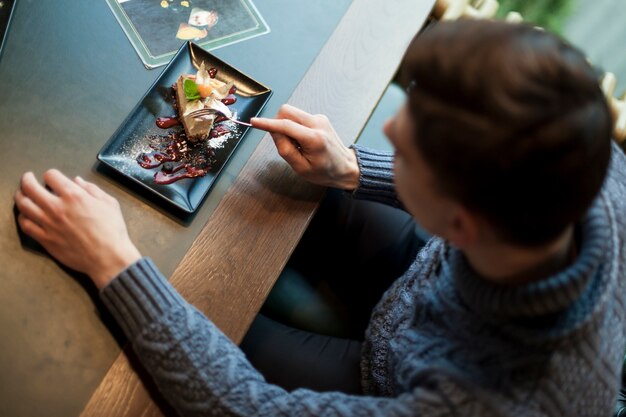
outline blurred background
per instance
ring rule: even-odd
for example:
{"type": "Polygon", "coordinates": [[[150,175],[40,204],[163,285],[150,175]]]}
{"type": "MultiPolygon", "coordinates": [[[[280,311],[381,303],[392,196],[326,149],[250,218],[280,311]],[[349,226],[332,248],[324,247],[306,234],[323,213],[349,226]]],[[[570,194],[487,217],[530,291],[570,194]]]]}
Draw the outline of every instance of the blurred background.
{"type": "MultiPolygon", "coordinates": [[[[558,34],[583,51],[590,61],[603,72],[611,72],[617,77],[617,85],[614,96],[619,98],[626,89],[626,22],[622,20],[626,13],[626,0],[499,0],[499,6],[496,18],[502,18],[512,11],[520,13],[525,21],[547,29],[558,34]]],[[[381,130],[384,121],[393,115],[404,100],[404,93],[398,85],[392,83],[384,94],[358,140],[361,144],[380,149],[392,149],[381,130]]]]}
{"type": "Polygon", "coordinates": [[[622,19],[626,14],[626,0],[499,0],[500,5],[497,16],[503,17],[510,11],[517,11],[523,16],[525,21],[530,22],[559,34],[584,51],[592,63],[606,72],[613,72],[617,78],[616,96],[620,96],[626,88],[626,24],[622,19]]]}

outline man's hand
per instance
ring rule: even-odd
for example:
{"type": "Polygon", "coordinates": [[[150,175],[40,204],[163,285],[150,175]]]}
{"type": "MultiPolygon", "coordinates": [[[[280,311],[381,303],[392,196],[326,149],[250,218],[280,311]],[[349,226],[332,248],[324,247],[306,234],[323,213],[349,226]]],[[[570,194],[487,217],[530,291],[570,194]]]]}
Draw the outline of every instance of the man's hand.
{"type": "Polygon", "coordinates": [[[44,174],[44,180],[50,191],[38,183],[33,173],[27,172],[22,176],[20,188],[15,192],[14,199],[19,211],[18,222],[22,230],[37,241],[55,258],[66,266],[90,276],[98,288],[102,288],[123,270],[142,256],[129,238],[124,220],[117,200],[95,185],[77,177],[72,181],[59,171],[52,168],[44,174]]]}
{"type": "Polygon", "coordinates": [[[327,117],[323,115],[312,115],[291,105],[282,105],[274,119],[264,118],[254,118],[250,121],[254,127],[270,132],[275,143],[278,152],[293,169],[297,173],[310,182],[321,185],[347,190],[354,190],[359,185],[359,169],[354,151],[344,145],[334,130],[327,117]]]}

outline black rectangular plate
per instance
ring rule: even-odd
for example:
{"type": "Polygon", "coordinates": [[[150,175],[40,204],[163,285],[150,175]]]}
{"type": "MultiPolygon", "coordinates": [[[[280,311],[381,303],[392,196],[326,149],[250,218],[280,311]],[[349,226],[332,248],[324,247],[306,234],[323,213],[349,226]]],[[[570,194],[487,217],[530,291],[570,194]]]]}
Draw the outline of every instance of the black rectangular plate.
{"type": "Polygon", "coordinates": [[[165,130],[156,126],[156,118],[176,115],[172,86],[181,74],[195,74],[202,61],[207,69],[213,67],[217,69],[217,79],[227,82],[232,80],[237,88],[237,101],[228,107],[236,113],[238,118],[246,121],[260,113],[272,94],[271,90],[211,54],[192,42],[184,44],[148,91],[97,155],[98,160],[119,173],[115,178],[124,182],[130,181],[131,189],[136,184],[145,189],[167,205],[173,205],[187,213],[194,213],[202,203],[223,167],[249,128],[241,125],[222,147],[215,150],[215,160],[210,171],[204,177],[186,178],[167,185],[161,185],[154,182],[154,174],[161,168],[145,169],[137,163],[136,158],[143,152],[149,151],[150,136],[164,136],[174,131],[184,129],[179,125],[165,130]]]}

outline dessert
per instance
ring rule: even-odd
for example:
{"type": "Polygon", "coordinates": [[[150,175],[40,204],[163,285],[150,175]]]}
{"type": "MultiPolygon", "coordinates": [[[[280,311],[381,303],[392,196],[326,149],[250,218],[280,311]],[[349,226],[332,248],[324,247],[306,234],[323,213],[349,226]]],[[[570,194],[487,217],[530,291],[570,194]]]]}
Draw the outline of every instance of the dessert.
{"type": "Polygon", "coordinates": [[[161,168],[154,174],[154,182],[158,184],[170,184],[181,179],[205,176],[215,162],[216,149],[221,148],[236,126],[226,118],[234,116],[228,106],[236,102],[235,92],[236,88],[232,82],[224,82],[216,79],[217,72],[215,68],[206,69],[203,62],[196,74],[182,74],[173,86],[177,112],[176,116],[157,118],[156,124],[159,128],[168,129],[179,125],[183,126],[184,132],[179,129],[165,135],[152,135],[148,138],[151,151],[139,154],[136,159],[140,166],[147,169],[161,168]],[[217,110],[227,117],[214,114],[198,117],[189,116],[193,112],[205,108],[209,108],[217,110]]]}
{"type": "Polygon", "coordinates": [[[231,111],[223,101],[234,91],[233,82],[226,83],[215,78],[216,71],[211,72],[215,75],[213,76],[206,70],[203,62],[196,75],[185,74],[180,76],[176,82],[176,96],[179,118],[185,130],[188,140],[196,142],[207,138],[217,117],[216,115],[209,115],[196,118],[189,116],[190,113],[205,108],[211,108],[219,111],[229,117],[233,116],[231,111]]]}

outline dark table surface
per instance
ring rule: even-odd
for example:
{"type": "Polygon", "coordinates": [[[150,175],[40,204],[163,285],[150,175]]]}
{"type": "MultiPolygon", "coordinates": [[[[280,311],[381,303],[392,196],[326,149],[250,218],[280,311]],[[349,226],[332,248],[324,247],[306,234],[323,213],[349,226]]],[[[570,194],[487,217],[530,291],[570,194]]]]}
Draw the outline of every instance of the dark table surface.
{"type": "MultiPolygon", "coordinates": [[[[0,171],[0,416],[75,416],[79,414],[118,354],[124,342],[119,331],[100,307],[94,288],[82,278],[64,270],[19,235],[15,221],[12,197],[22,173],[30,169],[40,178],[47,168],[56,167],[70,175],[79,175],[98,184],[120,201],[132,237],[142,253],[153,258],[165,275],[171,274],[263,136],[262,132],[250,131],[239,146],[195,217],[189,221],[184,221],[99,171],[96,154],[162,71],[162,67],[150,70],[145,68],[105,1],[54,1],[18,0],[0,59],[0,138],[2,161],[0,171]]],[[[255,3],[271,29],[271,33],[212,51],[215,55],[273,89],[274,93],[262,114],[270,116],[287,100],[350,4],[349,0],[278,0],[255,3]]]]}

